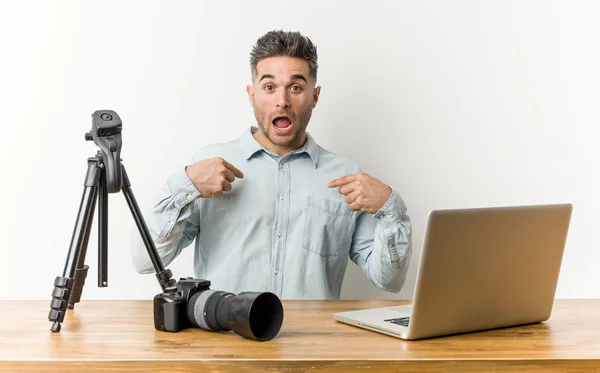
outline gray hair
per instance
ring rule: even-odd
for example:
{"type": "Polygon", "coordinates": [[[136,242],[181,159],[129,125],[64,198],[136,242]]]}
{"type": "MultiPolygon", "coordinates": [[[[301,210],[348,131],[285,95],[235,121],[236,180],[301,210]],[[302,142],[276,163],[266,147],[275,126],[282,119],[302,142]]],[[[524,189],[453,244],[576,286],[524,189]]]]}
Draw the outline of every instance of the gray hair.
{"type": "Polygon", "coordinates": [[[309,75],[316,82],[318,65],[317,60],[317,48],[308,37],[303,36],[298,32],[285,32],[281,30],[274,30],[267,33],[258,39],[252,50],[250,57],[250,62],[253,82],[256,77],[257,72],[256,68],[259,61],[266,58],[280,56],[286,56],[300,58],[309,62],[309,75]]]}

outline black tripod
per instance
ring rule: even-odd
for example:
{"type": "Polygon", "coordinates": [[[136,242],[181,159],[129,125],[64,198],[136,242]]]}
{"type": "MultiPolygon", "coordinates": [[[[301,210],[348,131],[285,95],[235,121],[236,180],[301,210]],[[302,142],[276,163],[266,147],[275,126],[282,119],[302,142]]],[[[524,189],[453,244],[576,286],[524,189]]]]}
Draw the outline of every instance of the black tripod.
{"type": "Polygon", "coordinates": [[[107,274],[107,255],[108,193],[117,193],[122,190],[153,265],[159,282],[163,291],[176,285],[170,270],[164,268],[132,191],[129,179],[120,158],[122,124],[118,115],[112,110],[102,110],[92,113],[92,131],[85,134],[86,141],[93,141],[101,148],[94,157],[88,158],[88,167],[84,185],[84,189],[63,275],[56,277],[52,294],[51,307],[48,318],[53,324],[50,331],[59,332],[66,313],[67,308],[72,309],[80,300],[89,266],[84,265],[91,228],[97,200],[99,205],[98,216],[98,287],[108,287],[107,274]]]}

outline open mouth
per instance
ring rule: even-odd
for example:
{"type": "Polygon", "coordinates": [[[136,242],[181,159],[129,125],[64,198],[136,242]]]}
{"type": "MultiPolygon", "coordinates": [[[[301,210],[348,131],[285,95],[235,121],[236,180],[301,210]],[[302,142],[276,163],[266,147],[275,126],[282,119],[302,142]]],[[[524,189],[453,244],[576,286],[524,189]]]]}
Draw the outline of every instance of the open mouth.
{"type": "Polygon", "coordinates": [[[290,132],[292,130],[293,124],[289,118],[284,116],[279,116],[281,117],[276,117],[272,122],[276,133],[281,134],[286,134],[290,132]]]}

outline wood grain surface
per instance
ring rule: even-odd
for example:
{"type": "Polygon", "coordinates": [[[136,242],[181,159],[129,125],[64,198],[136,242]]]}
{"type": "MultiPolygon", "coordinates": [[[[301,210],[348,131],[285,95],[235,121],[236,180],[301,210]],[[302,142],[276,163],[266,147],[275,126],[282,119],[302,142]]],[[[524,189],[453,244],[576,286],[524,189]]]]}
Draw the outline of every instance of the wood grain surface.
{"type": "Polygon", "coordinates": [[[173,333],[155,331],[153,324],[152,301],[81,301],[73,310],[69,310],[60,333],[51,333],[48,319],[49,301],[0,301],[0,372],[96,372],[175,372],[194,371],[217,372],[335,372],[389,372],[400,371],[423,372],[600,372],[600,300],[556,300],[551,319],[544,323],[415,341],[407,341],[333,321],[333,312],[399,304],[395,301],[284,301],[284,321],[280,333],[272,341],[260,342],[247,339],[230,332],[213,332],[195,328],[173,333]]]}

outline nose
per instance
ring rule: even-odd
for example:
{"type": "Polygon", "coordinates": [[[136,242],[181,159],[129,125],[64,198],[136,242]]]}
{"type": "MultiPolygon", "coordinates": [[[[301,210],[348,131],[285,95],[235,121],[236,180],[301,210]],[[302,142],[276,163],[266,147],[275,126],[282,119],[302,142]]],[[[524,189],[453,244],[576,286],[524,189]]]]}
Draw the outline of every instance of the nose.
{"type": "Polygon", "coordinates": [[[276,93],[276,104],[278,108],[287,108],[289,105],[288,94],[287,90],[280,90],[280,91],[276,93]]]}

